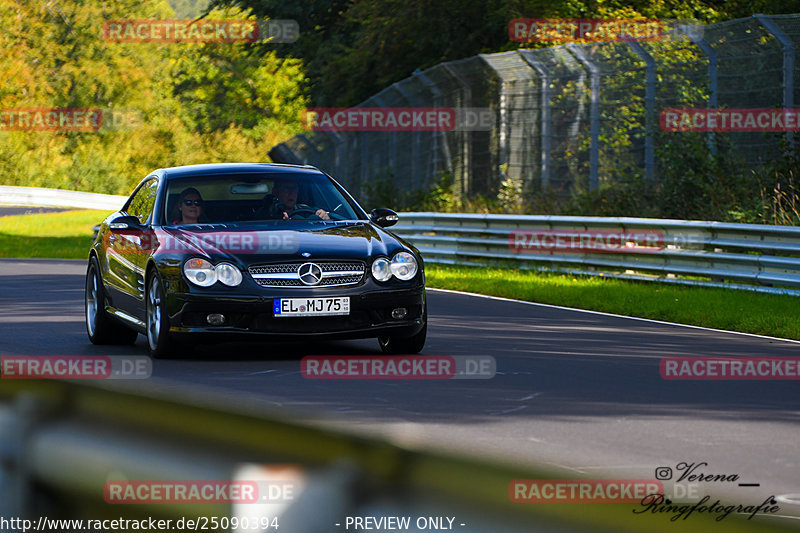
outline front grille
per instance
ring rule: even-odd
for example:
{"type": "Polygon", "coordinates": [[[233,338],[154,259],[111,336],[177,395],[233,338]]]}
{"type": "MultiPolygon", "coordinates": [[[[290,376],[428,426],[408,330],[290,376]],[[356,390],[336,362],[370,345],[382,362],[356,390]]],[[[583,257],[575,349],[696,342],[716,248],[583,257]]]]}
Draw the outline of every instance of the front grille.
{"type": "Polygon", "coordinates": [[[306,285],[300,281],[298,270],[306,262],[299,262],[250,266],[249,271],[254,280],[260,285],[266,287],[308,287],[335,286],[354,285],[360,283],[364,277],[365,269],[365,263],[360,261],[342,262],[335,262],[313,261],[321,269],[323,277],[317,285],[306,285]]]}

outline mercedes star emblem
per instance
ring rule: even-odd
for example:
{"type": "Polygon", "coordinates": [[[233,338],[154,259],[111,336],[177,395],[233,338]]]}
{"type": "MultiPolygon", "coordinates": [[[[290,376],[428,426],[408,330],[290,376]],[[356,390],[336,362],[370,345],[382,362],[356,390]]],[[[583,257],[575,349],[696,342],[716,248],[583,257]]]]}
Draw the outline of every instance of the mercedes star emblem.
{"type": "Polygon", "coordinates": [[[322,278],[322,272],[320,267],[313,263],[304,263],[298,269],[298,274],[301,282],[306,285],[318,285],[322,278]]]}

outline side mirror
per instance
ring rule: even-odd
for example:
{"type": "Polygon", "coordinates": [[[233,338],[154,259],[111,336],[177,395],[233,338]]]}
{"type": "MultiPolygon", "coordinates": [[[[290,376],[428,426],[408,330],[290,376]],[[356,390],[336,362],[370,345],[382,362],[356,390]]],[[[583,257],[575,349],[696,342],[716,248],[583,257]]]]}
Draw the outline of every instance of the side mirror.
{"type": "Polygon", "coordinates": [[[399,217],[397,213],[389,209],[383,208],[379,208],[371,210],[370,217],[371,221],[381,227],[388,227],[398,223],[399,217]]]}
{"type": "Polygon", "coordinates": [[[137,216],[124,215],[112,219],[109,223],[109,228],[113,231],[122,231],[127,230],[142,231],[144,228],[137,216]]]}

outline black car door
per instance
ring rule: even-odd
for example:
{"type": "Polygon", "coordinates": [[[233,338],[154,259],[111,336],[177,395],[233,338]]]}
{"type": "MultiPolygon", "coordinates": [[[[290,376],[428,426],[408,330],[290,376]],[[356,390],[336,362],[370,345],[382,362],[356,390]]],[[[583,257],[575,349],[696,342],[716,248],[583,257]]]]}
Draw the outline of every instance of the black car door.
{"type": "Polygon", "coordinates": [[[110,230],[106,255],[108,262],[108,273],[106,281],[116,308],[141,320],[143,316],[144,279],[147,260],[153,249],[150,244],[151,230],[149,226],[152,216],[158,188],[158,178],[151,178],[144,182],[135,192],[123,210],[122,214],[136,217],[142,225],[141,229],[110,230]]]}

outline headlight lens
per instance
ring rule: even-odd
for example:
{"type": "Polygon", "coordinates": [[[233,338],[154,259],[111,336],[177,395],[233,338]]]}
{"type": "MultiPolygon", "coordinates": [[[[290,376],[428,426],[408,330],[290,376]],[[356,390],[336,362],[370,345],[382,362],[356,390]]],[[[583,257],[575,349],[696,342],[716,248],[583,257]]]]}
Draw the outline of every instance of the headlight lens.
{"type": "Polygon", "coordinates": [[[213,285],[217,280],[217,274],[213,265],[209,262],[203,259],[197,258],[192,258],[185,262],[183,266],[184,275],[194,284],[203,287],[207,287],[213,285]]]}
{"type": "Polygon", "coordinates": [[[417,262],[413,255],[407,252],[398,252],[393,258],[391,262],[391,271],[394,276],[403,281],[411,280],[416,274],[418,270],[417,262]]]}
{"type": "Polygon", "coordinates": [[[238,286],[242,281],[242,275],[239,269],[230,263],[221,263],[215,266],[215,270],[218,280],[222,283],[229,286],[238,286]]]}
{"type": "Polygon", "coordinates": [[[392,275],[391,266],[389,260],[382,257],[375,260],[372,265],[372,274],[375,279],[379,281],[386,281],[390,279],[392,275]]]}

